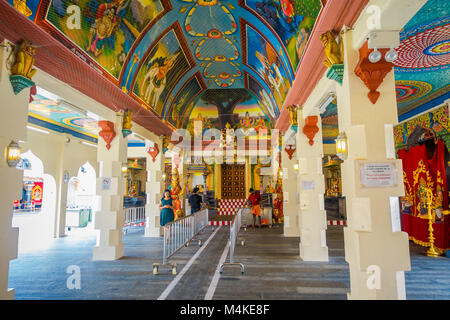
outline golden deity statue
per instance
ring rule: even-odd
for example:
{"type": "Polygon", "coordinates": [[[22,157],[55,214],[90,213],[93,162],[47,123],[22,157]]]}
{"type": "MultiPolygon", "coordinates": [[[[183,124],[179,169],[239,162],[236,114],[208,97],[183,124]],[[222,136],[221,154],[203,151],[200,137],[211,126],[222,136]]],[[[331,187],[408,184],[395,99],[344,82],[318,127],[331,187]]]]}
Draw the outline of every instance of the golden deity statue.
{"type": "Polygon", "coordinates": [[[324,51],[326,58],[324,62],[325,66],[328,68],[335,64],[342,64],[343,62],[343,56],[341,50],[341,48],[336,41],[331,31],[327,31],[320,36],[321,41],[324,46],[324,51]]]}
{"type": "Polygon", "coordinates": [[[289,105],[287,108],[289,112],[290,116],[290,124],[294,126],[296,126],[298,125],[297,112],[297,106],[295,105],[289,105]]]}
{"type": "Polygon", "coordinates": [[[34,57],[35,51],[35,47],[32,46],[28,41],[24,40],[21,44],[16,54],[15,61],[11,69],[11,75],[18,75],[23,76],[31,80],[35,74],[37,70],[33,68],[35,60],[34,57]]]}

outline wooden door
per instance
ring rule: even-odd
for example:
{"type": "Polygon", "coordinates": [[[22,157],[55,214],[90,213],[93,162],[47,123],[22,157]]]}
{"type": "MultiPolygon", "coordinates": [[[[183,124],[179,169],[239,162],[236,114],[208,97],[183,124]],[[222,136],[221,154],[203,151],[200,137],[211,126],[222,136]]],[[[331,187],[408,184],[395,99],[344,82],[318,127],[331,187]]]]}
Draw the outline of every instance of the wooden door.
{"type": "Polygon", "coordinates": [[[246,199],[245,182],[245,164],[222,164],[222,179],[221,183],[222,189],[222,199],[246,199]]]}

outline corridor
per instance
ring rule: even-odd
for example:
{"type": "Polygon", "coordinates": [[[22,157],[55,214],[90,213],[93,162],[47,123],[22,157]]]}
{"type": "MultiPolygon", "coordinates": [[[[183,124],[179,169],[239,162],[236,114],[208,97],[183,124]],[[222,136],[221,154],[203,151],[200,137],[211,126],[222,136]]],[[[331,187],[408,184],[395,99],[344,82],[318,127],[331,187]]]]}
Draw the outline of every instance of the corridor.
{"type": "MultiPolygon", "coordinates": [[[[162,252],[162,238],[147,238],[143,236],[144,230],[137,228],[124,236],[125,256],[117,261],[92,261],[92,249],[95,244],[95,234],[83,234],[55,239],[50,249],[21,254],[16,260],[11,261],[9,285],[15,288],[16,300],[32,299],[71,300],[76,299],[85,300],[96,299],[157,300],[166,291],[166,300],[204,300],[207,292],[212,292],[212,300],[297,300],[320,299],[346,300],[349,287],[349,269],[344,257],[343,226],[329,226],[327,230],[327,243],[329,247],[329,262],[304,262],[299,259],[298,238],[284,237],[282,225],[268,228],[240,230],[239,237],[245,240],[245,246],[236,245],[235,260],[244,264],[246,273],[242,275],[238,267],[226,267],[218,279],[217,286],[211,284],[228,239],[229,226],[215,228],[207,227],[200,237],[205,246],[199,247],[195,241],[188,247],[183,248],[169,260],[178,265],[178,276],[172,275],[169,268],[161,268],[158,276],[152,273],[152,263],[161,262],[162,252]],[[66,272],[69,266],[79,266],[81,276],[81,286],[80,290],[67,288],[67,279],[72,275],[66,272]],[[203,248],[195,261],[191,260],[195,253],[203,248]],[[183,269],[190,260],[190,268],[183,269]]],[[[422,248],[410,242],[411,271],[405,273],[407,299],[450,299],[450,277],[447,272],[450,267],[450,260],[445,257],[431,258],[422,254],[422,248]]]]}

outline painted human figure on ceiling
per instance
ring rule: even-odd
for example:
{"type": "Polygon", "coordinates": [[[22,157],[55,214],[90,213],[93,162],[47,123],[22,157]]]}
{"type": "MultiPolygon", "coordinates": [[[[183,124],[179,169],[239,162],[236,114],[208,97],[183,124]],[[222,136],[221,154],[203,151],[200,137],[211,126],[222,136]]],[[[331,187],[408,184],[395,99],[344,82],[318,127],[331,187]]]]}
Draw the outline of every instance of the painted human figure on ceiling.
{"type": "Polygon", "coordinates": [[[148,71],[145,76],[143,82],[143,90],[142,95],[143,99],[147,102],[154,108],[157,104],[160,96],[166,85],[166,78],[167,74],[172,68],[179,53],[178,53],[170,58],[164,57],[159,57],[153,60],[148,66],[148,71]]]}
{"type": "Polygon", "coordinates": [[[90,27],[89,36],[89,43],[86,49],[87,53],[91,52],[96,58],[103,52],[103,41],[111,36],[118,30],[121,20],[119,13],[129,5],[130,0],[126,2],[123,0],[114,0],[109,3],[103,3],[98,7],[96,17],[94,24],[90,27]]]}

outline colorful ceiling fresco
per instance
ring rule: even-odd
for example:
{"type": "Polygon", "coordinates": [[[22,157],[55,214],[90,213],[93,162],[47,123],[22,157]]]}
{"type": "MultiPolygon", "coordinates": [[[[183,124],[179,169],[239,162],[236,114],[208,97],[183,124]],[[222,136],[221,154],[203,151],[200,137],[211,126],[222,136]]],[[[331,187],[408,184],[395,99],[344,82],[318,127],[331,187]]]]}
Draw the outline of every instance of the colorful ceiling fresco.
{"type": "Polygon", "coordinates": [[[408,23],[400,34],[401,43],[398,49],[399,55],[395,63],[395,72],[397,96],[399,118],[400,122],[441,103],[450,97],[450,2],[445,0],[429,0],[408,23]]]}
{"type": "MultiPolygon", "coordinates": [[[[441,104],[450,97],[450,1],[444,0],[429,0],[406,25],[400,35],[401,44],[397,50],[399,55],[395,63],[395,73],[398,113],[400,121],[412,118],[416,115],[441,104]]],[[[335,103],[330,103],[325,112],[321,115],[324,139],[324,143],[333,143],[338,134],[337,109],[335,103]]]]}
{"type": "Polygon", "coordinates": [[[208,89],[199,97],[189,117],[183,125],[189,130],[192,130],[194,126],[194,121],[202,121],[202,129],[219,129],[224,128],[228,123],[232,128],[239,129],[237,128],[248,129],[253,128],[258,131],[261,128],[271,128],[273,124],[273,119],[269,118],[252,93],[246,89],[208,89]]]}
{"type": "Polygon", "coordinates": [[[124,92],[134,98],[145,108],[152,111],[172,127],[179,127],[190,118],[189,112],[195,110],[194,102],[206,90],[235,89],[245,96],[248,91],[269,122],[276,118],[295,77],[295,70],[326,0],[284,0],[280,1],[230,0],[46,0],[25,1],[8,0],[17,9],[67,47],[81,59],[101,73],[124,92]],[[182,114],[182,119],[176,116],[182,114]]]}
{"type": "Polygon", "coordinates": [[[48,98],[38,94],[33,96],[33,100],[29,105],[28,121],[31,123],[54,131],[67,133],[79,138],[97,143],[98,131],[97,120],[89,117],[79,112],[70,109],[62,105],[57,101],[48,98]]]}
{"type": "Polygon", "coordinates": [[[290,59],[292,67],[296,70],[312,31],[322,8],[322,1],[318,0],[295,0],[291,1],[287,0],[278,1],[270,0],[241,0],[240,4],[262,18],[277,34],[285,47],[290,59]]]}

